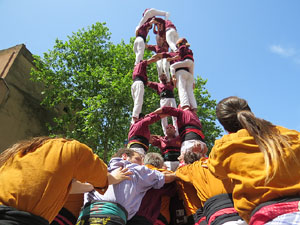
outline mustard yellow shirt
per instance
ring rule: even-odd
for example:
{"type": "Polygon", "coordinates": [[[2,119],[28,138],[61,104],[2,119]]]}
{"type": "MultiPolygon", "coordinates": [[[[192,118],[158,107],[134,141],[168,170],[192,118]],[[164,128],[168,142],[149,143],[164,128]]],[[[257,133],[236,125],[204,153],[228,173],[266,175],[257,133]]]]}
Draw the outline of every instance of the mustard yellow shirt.
{"type": "MultiPolygon", "coordinates": [[[[292,160],[290,153],[286,153],[284,159],[287,163],[290,174],[288,174],[283,165],[279,165],[279,171],[271,182],[265,185],[266,172],[265,169],[264,158],[253,138],[245,129],[242,129],[237,132],[225,135],[219,140],[215,141],[215,144],[210,154],[208,162],[208,167],[214,174],[220,178],[228,178],[232,179],[234,187],[233,192],[233,197],[235,208],[243,219],[249,222],[250,216],[253,209],[261,203],[280,197],[292,195],[300,195],[300,166],[292,160]]],[[[297,158],[300,159],[300,133],[294,130],[289,130],[282,127],[276,127],[281,134],[288,135],[290,138],[291,147],[297,158]]]]}
{"type": "Polygon", "coordinates": [[[10,206],[20,210],[29,212],[42,217],[50,222],[53,220],[65,203],[71,186],[71,182],[73,178],[82,182],[88,182],[97,187],[107,187],[108,183],[107,176],[107,166],[89,147],[77,141],[68,141],[64,139],[50,139],[34,151],[22,156],[20,153],[9,159],[0,169],[0,204],[10,206]]]}
{"type": "Polygon", "coordinates": [[[197,192],[193,185],[190,183],[180,180],[176,181],[176,182],[178,186],[178,193],[180,197],[184,202],[184,206],[186,211],[187,216],[189,216],[196,213],[197,210],[202,207],[200,199],[198,197],[197,192]]]}
{"type": "Polygon", "coordinates": [[[231,184],[228,180],[221,180],[215,177],[208,169],[206,165],[207,159],[203,158],[197,161],[192,164],[181,167],[176,170],[176,176],[182,180],[186,182],[192,183],[196,190],[201,203],[202,208],[207,199],[219,194],[227,193],[231,193],[232,189],[231,184]]]}
{"type": "Polygon", "coordinates": [[[69,194],[65,203],[63,207],[67,209],[70,212],[76,217],[78,217],[82,206],[83,206],[84,200],[84,194],[69,194]]]}

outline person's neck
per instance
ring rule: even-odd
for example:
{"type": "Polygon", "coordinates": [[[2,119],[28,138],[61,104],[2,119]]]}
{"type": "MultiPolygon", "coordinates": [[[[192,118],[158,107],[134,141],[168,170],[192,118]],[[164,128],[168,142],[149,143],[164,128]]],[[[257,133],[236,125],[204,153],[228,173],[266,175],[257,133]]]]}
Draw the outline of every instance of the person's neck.
{"type": "Polygon", "coordinates": [[[171,139],[175,138],[175,135],[167,135],[168,140],[169,139],[171,139]]]}

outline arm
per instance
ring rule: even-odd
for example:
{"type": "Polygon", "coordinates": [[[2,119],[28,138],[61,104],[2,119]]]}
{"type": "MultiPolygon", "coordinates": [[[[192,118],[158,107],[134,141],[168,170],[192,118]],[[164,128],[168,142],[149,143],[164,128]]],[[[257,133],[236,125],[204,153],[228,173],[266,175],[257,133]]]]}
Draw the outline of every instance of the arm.
{"type": "Polygon", "coordinates": [[[181,58],[180,55],[176,55],[176,56],[169,58],[168,56],[167,60],[168,62],[176,60],[179,60],[181,58]]]}
{"type": "Polygon", "coordinates": [[[153,113],[148,114],[147,117],[146,115],[142,121],[143,125],[149,125],[154,123],[161,119],[160,115],[153,113]]]}
{"type": "Polygon", "coordinates": [[[147,65],[151,64],[152,63],[156,62],[162,58],[162,54],[160,53],[157,54],[153,56],[149,59],[147,61],[147,65]]]}
{"type": "Polygon", "coordinates": [[[147,45],[147,43],[145,47],[149,50],[155,52],[157,52],[156,45],[147,45]]]}
{"type": "Polygon", "coordinates": [[[171,173],[166,171],[167,172],[163,172],[165,180],[165,183],[171,183],[171,182],[175,181],[176,177],[175,173],[171,173]]]}
{"type": "Polygon", "coordinates": [[[69,194],[78,194],[88,192],[93,190],[94,189],[93,185],[92,185],[88,183],[82,183],[74,179],[73,178],[71,186],[71,190],[70,190],[69,194]]]}
{"type": "Polygon", "coordinates": [[[158,91],[158,84],[159,83],[155,82],[148,81],[147,84],[147,86],[155,90],[156,91],[158,91]]]}

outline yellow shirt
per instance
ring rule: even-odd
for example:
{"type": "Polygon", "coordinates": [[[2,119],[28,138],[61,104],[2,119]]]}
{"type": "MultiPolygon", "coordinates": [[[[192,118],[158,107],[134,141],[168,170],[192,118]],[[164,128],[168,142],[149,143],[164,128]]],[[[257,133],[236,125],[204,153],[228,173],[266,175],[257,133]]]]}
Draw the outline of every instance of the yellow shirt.
{"type": "Polygon", "coordinates": [[[82,206],[83,206],[84,198],[84,194],[69,194],[67,199],[63,207],[67,209],[70,212],[77,218],[78,217],[82,206]]]}
{"type": "Polygon", "coordinates": [[[210,172],[206,166],[207,159],[203,158],[197,161],[192,164],[181,167],[176,170],[176,176],[186,182],[192,183],[196,190],[199,198],[201,202],[202,208],[206,200],[216,195],[226,193],[231,193],[232,188],[231,187],[231,183],[227,180],[222,181],[218,179],[210,172]]]}
{"type": "Polygon", "coordinates": [[[187,216],[189,216],[196,213],[197,210],[202,207],[201,204],[201,202],[197,195],[197,191],[196,190],[192,184],[181,180],[179,180],[176,182],[178,186],[178,193],[180,197],[184,202],[184,206],[186,211],[187,216]]]}
{"type": "Polygon", "coordinates": [[[71,186],[71,181],[74,177],[77,181],[88,182],[97,187],[107,187],[108,183],[107,176],[107,166],[97,155],[93,154],[92,150],[87,146],[77,141],[68,141],[64,139],[50,139],[34,151],[22,156],[20,153],[9,159],[0,169],[0,204],[10,206],[20,210],[29,212],[42,217],[50,222],[53,220],[65,203],[71,186]]]}
{"type": "MultiPolygon", "coordinates": [[[[289,168],[291,175],[288,174],[283,165],[279,164],[279,170],[273,180],[266,185],[264,184],[266,176],[264,158],[253,138],[245,129],[241,129],[238,132],[225,135],[219,140],[215,141],[215,144],[209,156],[208,165],[209,169],[217,176],[221,178],[229,178],[233,180],[234,189],[233,190],[233,197],[235,208],[243,219],[249,222],[251,211],[261,203],[280,197],[292,195],[300,195],[300,164],[297,165],[292,159],[289,153],[286,152],[285,159],[289,168]]],[[[288,135],[291,139],[290,143],[293,151],[298,159],[300,159],[300,133],[294,130],[289,130],[282,127],[276,127],[281,134],[288,135]]]]}

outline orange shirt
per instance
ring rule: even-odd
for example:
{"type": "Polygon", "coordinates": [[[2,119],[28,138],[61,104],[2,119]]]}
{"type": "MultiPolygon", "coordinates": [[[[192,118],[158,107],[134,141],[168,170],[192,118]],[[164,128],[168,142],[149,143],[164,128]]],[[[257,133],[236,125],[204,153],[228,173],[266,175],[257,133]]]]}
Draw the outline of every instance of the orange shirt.
{"type": "Polygon", "coordinates": [[[26,211],[44,218],[50,222],[53,220],[65,203],[71,186],[71,182],[73,178],[81,182],[87,182],[97,187],[107,187],[108,183],[107,176],[107,166],[89,147],[75,140],[71,141],[63,139],[50,139],[44,143],[41,147],[37,148],[34,152],[30,152],[25,155],[17,154],[6,162],[0,169],[0,204],[10,206],[22,211],[26,211]]]}
{"type": "Polygon", "coordinates": [[[200,199],[202,208],[206,200],[216,195],[226,193],[231,193],[232,187],[228,179],[223,181],[217,178],[210,172],[206,166],[207,158],[203,158],[198,161],[194,162],[193,164],[187,165],[181,167],[176,170],[176,176],[182,180],[186,182],[192,183],[195,188],[197,192],[198,198],[200,199]]]}
{"type": "Polygon", "coordinates": [[[84,194],[69,194],[67,199],[63,207],[67,209],[70,212],[77,218],[78,217],[82,206],[83,206],[84,198],[84,194]]]}
{"type": "MultiPolygon", "coordinates": [[[[284,169],[284,166],[280,161],[279,170],[270,183],[266,184],[265,183],[266,174],[263,154],[259,149],[253,137],[249,135],[248,130],[242,129],[237,132],[225,135],[219,140],[217,140],[209,156],[208,165],[209,169],[217,176],[221,178],[228,178],[232,179],[234,184],[233,195],[234,206],[242,218],[247,222],[249,222],[250,216],[255,207],[264,202],[281,197],[293,195],[299,195],[300,185],[300,164],[295,163],[291,156],[291,154],[284,149],[285,153],[283,157],[287,163],[290,174],[284,169]]],[[[289,130],[282,127],[275,127],[279,132],[290,137],[290,142],[291,148],[297,159],[300,159],[300,133],[294,130],[289,130]]]]}
{"type": "Polygon", "coordinates": [[[196,212],[200,207],[201,209],[201,202],[197,195],[197,191],[196,190],[192,184],[181,180],[176,181],[178,188],[178,193],[180,197],[184,202],[184,206],[186,211],[187,216],[189,216],[196,213],[196,212]]]}

